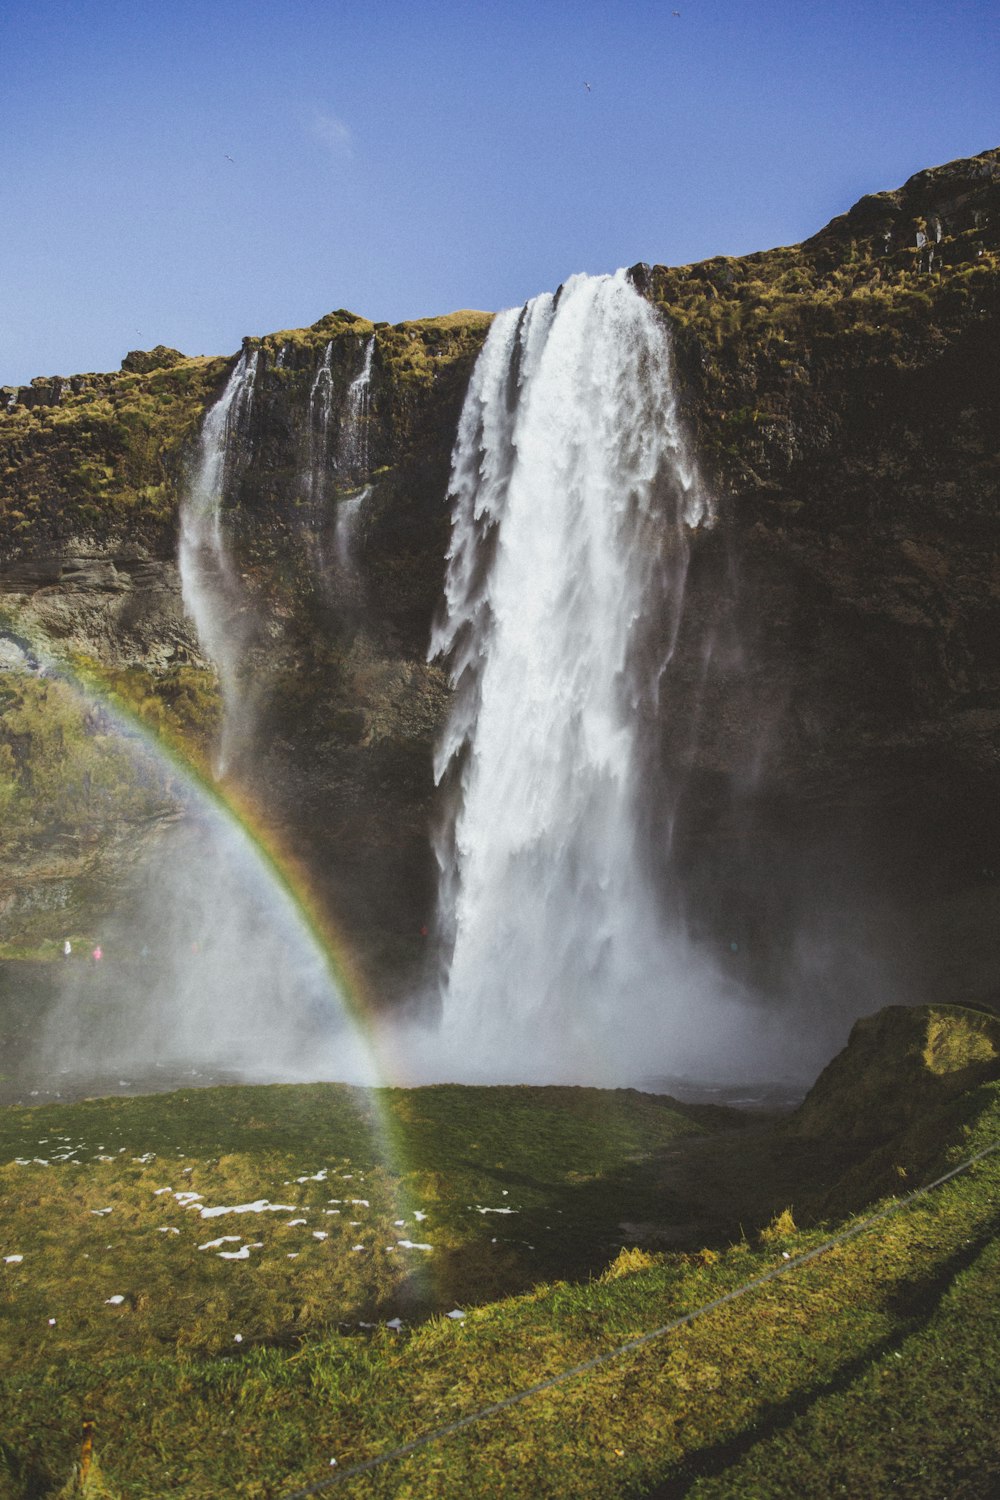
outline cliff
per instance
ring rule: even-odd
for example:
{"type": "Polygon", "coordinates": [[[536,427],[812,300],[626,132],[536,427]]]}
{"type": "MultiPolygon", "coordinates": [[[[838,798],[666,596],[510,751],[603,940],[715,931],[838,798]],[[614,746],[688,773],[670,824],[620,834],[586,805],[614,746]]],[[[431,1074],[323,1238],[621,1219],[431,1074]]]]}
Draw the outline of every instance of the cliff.
{"type": "MultiPolygon", "coordinates": [[[[666,882],[679,881],[690,928],[744,978],[821,1014],[835,969],[862,1011],[881,998],[983,999],[1000,986],[991,934],[1000,915],[997,732],[1000,727],[1000,580],[996,553],[1000,150],[918,174],[899,190],[866,198],[803,245],[678,268],[635,266],[632,279],[671,324],[688,420],[720,508],[716,526],[695,536],[681,637],[664,686],[659,783],[649,786],[651,817],[669,799],[678,820],[666,882]]],[[[310,327],[255,340],[260,370],[244,455],[226,487],[225,508],[247,624],[246,677],[255,687],[255,736],[237,776],[250,785],[314,870],[327,900],[388,992],[418,972],[432,900],[430,751],[448,700],[443,675],[424,658],[448,547],[448,460],[465,386],[490,318],[471,313],[389,327],[339,311],[310,327]],[[316,477],[314,390],[327,350],[331,402],[340,411],[368,341],[374,340],[364,441],[316,477]]],[[[44,379],[5,393],[0,421],[0,622],[21,642],[42,641],[204,759],[217,721],[214,679],[181,608],[175,560],[179,509],[205,408],[221,392],[232,361],[186,358],[163,348],[128,355],[119,374],[44,379]]],[[[7,771],[11,808],[29,809],[31,746],[21,741],[20,763],[7,771]]],[[[35,941],[44,924],[8,927],[8,943],[35,941]]]]}

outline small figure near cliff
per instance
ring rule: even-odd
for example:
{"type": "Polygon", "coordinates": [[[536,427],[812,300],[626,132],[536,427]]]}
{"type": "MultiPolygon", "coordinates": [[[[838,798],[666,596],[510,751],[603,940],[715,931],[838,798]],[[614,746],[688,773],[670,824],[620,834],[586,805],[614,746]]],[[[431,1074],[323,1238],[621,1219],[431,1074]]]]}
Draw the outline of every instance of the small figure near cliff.
{"type": "Polygon", "coordinates": [[[70,940],[67,937],[64,941],[62,950],[64,958],[69,958],[72,952],[72,948],[70,940]]]}
{"type": "Polygon", "coordinates": [[[92,957],[95,962],[100,962],[104,956],[100,945],[96,945],[92,952],[92,957]]]}

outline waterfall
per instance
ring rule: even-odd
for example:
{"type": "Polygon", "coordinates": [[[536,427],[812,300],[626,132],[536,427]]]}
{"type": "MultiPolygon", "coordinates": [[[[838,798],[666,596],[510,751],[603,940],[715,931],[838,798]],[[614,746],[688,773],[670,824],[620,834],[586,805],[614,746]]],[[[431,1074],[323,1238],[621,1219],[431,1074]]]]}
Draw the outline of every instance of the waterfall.
{"type": "Polygon", "coordinates": [[[239,668],[246,640],[246,629],[239,616],[239,590],[222,525],[221,508],[227,481],[247,451],[257,372],[258,351],[242,351],[223,392],[203,422],[196,464],[182,508],[178,559],[184,607],[194,623],[199,643],[218,670],[224,715],[217,774],[223,775],[245,726],[245,703],[241,703],[239,668]]]}
{"type": "Polygon", "coordinates": [[[341,456],[344,467],[356,474],[363,474],[367,471],[369,459],[368,420],[369,415],[371,376],[375,339],[373,334],[366,342],[361,370],[348,387],[341,444],[341,456]]]}
{"type": "Polygon", "coordinates": [[[308,423],[308,491],[310,499],[321,498],[324,492],[329,453],[329,433],[332,409],[333,380],[332,369],[332,340],[326,344],[324,352],[310,391],[308,423]]]}
{"type": "Polygon", "coordinates": [[[437,750],[435,772],[447,808],[437,840],[440,933],[444,960],[441,1037],[456,1077],[618,1083],[686,1063],[693,1005],[705,1013],[710,985],[654,892],[646,842],[652,735],[660,679],[673,648],[680,620],[691,530],[713,516],[680,420],[667,331],[622,271],[612,277],[573,277],[556,296],[546,295],[496,317],[472,376],[454,448],[451,487],[453,522],[443,605],[429,654],[445,660],[454,692],[450,718],[437,750]]]}
{"type": "Polygon", "coordinates": [[[353,548],[355,526],[362,507],[371,493],[371,486],[365,486],[359,493],[339,503],[337,511],[335,542],[335,556],[337,565],[345,579],[352,576],[354,567],[353,548]]]}

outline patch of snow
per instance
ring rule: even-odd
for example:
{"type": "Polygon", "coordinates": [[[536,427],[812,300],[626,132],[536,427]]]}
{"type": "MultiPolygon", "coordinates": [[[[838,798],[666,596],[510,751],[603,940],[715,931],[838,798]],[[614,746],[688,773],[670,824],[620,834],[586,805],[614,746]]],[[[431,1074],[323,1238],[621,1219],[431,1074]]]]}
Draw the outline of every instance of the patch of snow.
{"type": "Polygon", "coordinates": [[[11,1254],[4,1257],[5,1264],[18,1264],[22,1262],[24,1258],[23,1254],[11,1254]]]}
{"type": "Polygon", "coordinates": [[[293,1227],[307,1224],[307,1218],[298,1218],[287,1222],[286,1227],[293,1227]]]}
{"type": "Polygon", "coordinates": [[[232,1206],[222,1206],[200,1209],[201,1218],[208,1218],[217,1217],[233,1213],[240,1214],[249,1212],[258,1213],[268,1211],[280,1211],[295,1212],[297,1206],[272,1203],[268,1200],[260,1199],[253,1202],[232,1206]]]}
{"type": "Polygon", "coordinates": [[[371,1203],[367,1200],[358,1198],[353,1198],[348,1201],[352,1204],[369,1207],[371,1203]]]}
{"type": "Polygon", "coordinates": [[[391,1329],[398,1331],[402,1329],[403,1323],[399,1316],[388,1321],[387,1322],[386,1326],[391,1329]]]}
{"type": "Polygon", "coordinates": [[[433,1248],[431,1244],[413,1242],[408,1239],[402,1239],[397,1242],[400,1248],[424,1251],[429,1251],[433,1248]]]}
{"type": "Polygon", "coordinates": [[[362,1252],[367,1248],[363,1245],[359,1244],[352,1247],[352,1252],[362,1252]]]}
{"type": "Polygon", "coordinates": [[[413,1217],[419,1222],[424,1221],[427,1217],[427,1213],[420,1211],[414,1211],[413,1217]]]}
{"type": "Polygon", "coordinates": [[[508,1206],[497,1208],[476,1205],[476,1210],[483,1215],[489,1213],[509,1215],[516,1213],[518,1211],[508,1206]]]}
{"type": "Polygon", "coordinates": [[[121,1294],[115,1294],[105,1300],[105,1305],[111,1305],[116,1306],[122,1304],[126,1298],[121,1294]]]}
{"type": "Polygon", "coordinates": [[[91,1210],[90,1213],[97,1216],[105,1216],[109,1214],[113,1211],[113,1206],[109,1206],[98,1210],[91,1210]]]}
{"type": "Polygon", "coordinates": [[[465,1320],[466,1314],[462,1310],[455,1308],[445,1315],[450,1319],[457,1320],[465,1320]]]}
{"type": "Polygon", "coordinates": [[[159,1226],[157,1232],[171,1234],[178,1234],[180,1233],[179,1229],[173,1226],[159,1226]]]}
{"type": "Polygon", "coordinates": [[[242,1237],[237,1235],[231,1235],[220,1237],[197,1247],[199,1250],[216,1249],[221,1245],[228,1242],[240,1242],[242,1237]]]}
{"type": "Polygon", "coordinates": [[[328,1236],[327,1232],[317,1231],[313,1231],[312,1238],[319,1240],[325,1240],[328,1236]]]}
{"type": "Polygon", "coordinates": [[[220,1258],[224,1258],[230,1260],[248,1260],[250,1255],[250,1246],[244,1245],[237,1251],[231,1252],[221,1251],[217,1252],[220,1258]]]}

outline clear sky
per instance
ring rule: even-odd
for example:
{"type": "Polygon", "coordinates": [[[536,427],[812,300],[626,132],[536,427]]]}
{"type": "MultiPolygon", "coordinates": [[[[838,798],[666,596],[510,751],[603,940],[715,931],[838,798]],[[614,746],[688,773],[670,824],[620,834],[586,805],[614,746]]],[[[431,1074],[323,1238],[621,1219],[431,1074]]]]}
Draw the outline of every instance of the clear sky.
{"type": "Polygon", "coordinates": [[[0,382],[24,382],[34,375],[116,368],[127,349],[165,343],[189,353],[232,353],[244,335],[307,324],[340,305],[391,322],[466,307],[500,308],[556,285],[575,270],[598,272],[640,260],[679,263],[804,239],[866,192],[897,186],[916,170],[1000,144],[997,0],[530,0],[0,0],[0,382]]]}

